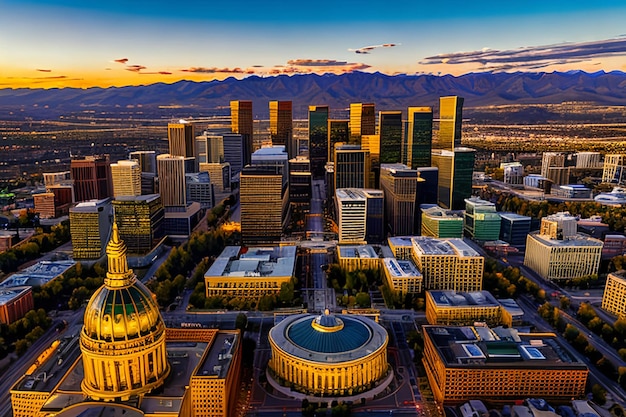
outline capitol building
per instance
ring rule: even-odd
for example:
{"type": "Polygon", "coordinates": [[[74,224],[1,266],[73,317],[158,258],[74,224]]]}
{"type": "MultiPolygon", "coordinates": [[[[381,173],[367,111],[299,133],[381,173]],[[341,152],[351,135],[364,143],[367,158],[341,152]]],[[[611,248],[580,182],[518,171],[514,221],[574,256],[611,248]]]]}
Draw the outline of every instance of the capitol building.
{"type": "Polygon", "coordinates": [[[108,270],[104,283],[92,296],[85,310],[83,325],[76,330],[70,329],[35,361],[26,373],[11,389],[11,398],[14,417],[46,417],[121,416],[134,417],[149,416],[170,417],[225,417],[234,415],[241,372],[241,339],[239,331],[228,331],[213,329],[194,329],[166,328],[153,294],[138,280],[132,270],[128,268],[125,243],[120,239],[117,225],[113,224],[112,237],[107,246],[108,270]]]}
{"type": "Polygon", "coordinates": [[[267,374],[268,380],[280,390],[296,398],[325,397],[339,397],[370,398],[385,388],[392,381],[393,373],[387,359],[388,334],[384,328],[369,318],[353,315],[333,315],[327,310],[321,315],[300,314],[288,317],[271,329],[269,335],[271,351],[267,374]]]}

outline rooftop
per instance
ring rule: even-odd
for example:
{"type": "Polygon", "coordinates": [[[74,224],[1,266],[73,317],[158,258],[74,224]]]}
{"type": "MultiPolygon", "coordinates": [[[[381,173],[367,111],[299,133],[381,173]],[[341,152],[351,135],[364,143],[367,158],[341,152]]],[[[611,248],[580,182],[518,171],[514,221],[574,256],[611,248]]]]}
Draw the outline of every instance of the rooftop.
{"type": "Polygon", "coordinates": [[[343,258],[377,258],[379,257],[373,246],[369,245],[361,245],[357,246],[337,246],[338,255],[343,258]]]}
{"type": "Polygon", "coordinates": [[[489,291],[463,292],[459,292],[443,290],[435,290],[433,291],[427,291],[430,295],[437,306],[459,307],[478,306],[484,306],[482,307],[493,306],[495,307],[500,305],[497,300],[493,297],[489,291]]]}
{"type": "Polygon", "coordinates": [[[481,255],[461,238],[454,238],[440,239],[431,237],[419,236],[413,238],[414,247],[417,247],[422,254],[427,255],[455,255],[465,257],[476,257],[481,255]]]}
{"type": "Polygon", "coordinates": [[[546,235],[542,235],[537,232],[531,232],[529,236],[544,243],[545,245],[553,247],[579,247],[583,246],[596,247],[603,247],[603,241],[588,236],[580,233],[570,237],[565,238],[562,240],[557,239],[553,239],[546,235]]]}
{"type": "Polygon", "coordinates": [[[451,326],[423,326],[424,331],[433,342],[442,360],[450,367],[490,367],[499,368],[503,367],[528,368],[573,368],[586,369],[585,363],[580,362],[562,346],[555,335],[542,333],[538,334],[526,333],[519,333],[514,329],[463,326],[459,327],[451,326]]]}
{"type": "Polygon", "coordinates": [[[447,219],[452,220],[462,220],[463,218],[464,210],[454,210],[444,209],[436,205],[426,204],[422,204],[420,207],[423,213],[428,216],[433,217],[439,217],[443,220],[447,219]]]}
{"type": "Polygon", "coordinates": [[[519,221],[523,220],[530,221],[532,217],[526,216],[525,216],[515,213],[504,212],[500,212],[499,214],[501,218],[503,218],[510,221],[519,221]]]}
{"type": "Polygon", "coordinates": [[[207,271],[204,277],[229,276],[236,276],[255,277],[259,278],[273,276],[271,277],[289,276],[293,275],[295,266],[296,254],[296,246],[242,248],[238,246],[227,246],[224,250],[207,271]]]}
{"type": "Polygon", "coordinates": [[[36,264],[10,276],[1,283],[0,284],[0,288],[15,287],[28,285],[29,286],[42,285],[58,277],[74,266],[77,262],[70,260],[66,260],[64,261],[41,261],[36,264]]]}
{"type": "Polygon", "coordinates": [[[220,332],[216,336],[209,350],[200,364],[194,376],[209,376],[224,379],[227,374],[232,361],[233,351],[239,342],[238,335],[220,332]]]}
{"type": "Polygon", "coordinates": [[[24,287],[16,287],[5,289],[0,289],[0,305],[5,305],[12,300],[20,296],[29,291],[31,291],[31,287],[26,286],[24,287]]]}
{"type": "Polygon", "coordinates": [[[392,237],[389,237],[388,240],[389,244],[398,247],[412,247],[412,242],[413,236],[396,236],[392,237]]]}
{"type": "Polygon", "coordinates": [[[395,258],[385,258],[383,261],[384,266],[390,273],[394,277],[408,277],[421,276],[421,274],[413,262],[409,260],[399,260],[395,258]]]}
{"type": "Polygon", "coordinates": [[[160,196],[159,194],[145,194],[147,195],[131,196],[121,196],[115,197],[114,203],[115,202],[151,202],[161,197],[160,196]]]}
{"type": "Polygon", "coordinates": [[[70,211],[75,212],[79,212],[90,213],[96,211],[100,208],[110,203],[113,200],[110,198],[104,198],[106,199],[95,200],[91,200],[78,203],[78,204],[70,209],[70,211]]]}

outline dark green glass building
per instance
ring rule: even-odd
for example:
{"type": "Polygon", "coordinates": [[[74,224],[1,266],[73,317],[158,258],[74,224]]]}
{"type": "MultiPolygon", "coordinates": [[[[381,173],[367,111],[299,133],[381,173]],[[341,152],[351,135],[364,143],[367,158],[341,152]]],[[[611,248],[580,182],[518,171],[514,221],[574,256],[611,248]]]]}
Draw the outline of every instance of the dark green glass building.
{"type": "Polygon", "coordinates": [[[328,130],[329,106],[309,106],[309,148],[311,167],[311,171],[313,179],[320,179],[324,178],[324,169],[328,156],[328,130]]]}

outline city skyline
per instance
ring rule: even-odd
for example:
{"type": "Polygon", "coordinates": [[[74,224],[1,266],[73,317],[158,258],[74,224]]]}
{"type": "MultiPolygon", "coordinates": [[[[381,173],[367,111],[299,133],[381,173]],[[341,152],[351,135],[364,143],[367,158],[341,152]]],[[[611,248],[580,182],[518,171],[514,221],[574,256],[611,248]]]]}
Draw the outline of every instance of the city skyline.
{"type": "Polygon", "coordinates": [[[621,23],[626,15],[626,5],[613,0],[591,5],[583,2],[560,1],[506,6],[492,0],[475,1],[470,9],[465,2],[455,1],[444,8],[435,4],[408,2],[395,3],[393,8],[383,8],[372,2],[345,1],[330,8],[286,7],[276,0],[260,5],[246,0],[233,9],[226,4],[205,4],[195,1],[184,2],[175,8],[163,1],[123,3],[119,1],[82,3],[74,0],[33,0],[22,2],[3,0],[0,21],[0,88],[41,88],[139,85],[159,82],[172,83],[180,80],[207,81],[229,77],[266,76],[285,74],[365,71],[392,74],[459,74],[482,71],[563,71],[579,69],[591,72],[598,71],[625,70],[626,41],[621,23]]]}

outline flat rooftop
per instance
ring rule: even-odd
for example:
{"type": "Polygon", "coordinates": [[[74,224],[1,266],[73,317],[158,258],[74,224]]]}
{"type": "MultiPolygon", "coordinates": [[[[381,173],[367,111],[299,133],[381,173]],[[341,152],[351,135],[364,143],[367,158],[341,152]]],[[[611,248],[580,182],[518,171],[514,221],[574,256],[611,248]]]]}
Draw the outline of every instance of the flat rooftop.
{"type": "Polygon", "coordinates": [[[365,201],[367,197],[360,189],[350,188],[344,189],[337,189],[335,192],[337,199],[341,201],[349,200],[360,201],[365,201]]]}
{"type": "Polygon", "coordinates": [[[340,257],[345,258],[377,258],[379,257],[373,246],[369,245],[360,245],[358,246],[337,246],[337,250],[340,257]]]}
{"type": "Polygon", "coordinates": [[[41,261],[36,264],[10,276],[1,283],[0,284],[0,288],[4,288],[22,286],[31,286],[42,285],[52,280],[61,275],[74,266],[77,262],[70,260],[65,260],[61,261],[41,261]]]}
{"type": "Polygon", "coordinates": [[[413,262],[409,260],[400,260],[393,258],[384,258],[383,261],[384,267],[390,272],[391,276],[396,277],[413,277],[422,275],[417,268],[413,262]]]}
{"type": "Polygon", "coordinates": [[[272,247],[256,247],[246,248],[244,252],[240,246],[227,246],[207,271],[205,277],[227,276],[266,277],[292,276],[294,272],[296,257],[296,246],[272,247]]]}
{"type": "Polygon", "coordinates": [[[456,238],[439,239],[430,237],[421,236],[413,238],[414,245],[418,247],[423,254],[428,255],[455,255],[465,257],[476,257],[481,255],[478,252],[462,239],[456,238]]]}
{"type": "Polygon", "coordinates": [[[439,290],[428,291],[437,306],[446,307],[476,307],[478,306],[487,307],[491,306],[496,307],[500,305],[497,300],[493,297],[489,291],[462,292],[439,290]]]}
{"type": "Polygon", "coordinates": [[[388,242],[390,246],[403,247],[412,247],[412,242],[413,236],[397,236],[395,237],[390,237],[388,238],[388,242]]]}
{"type": "Polygon", "coordinates": [[[500,217],[506,219],[510,221],[520,221],[524,220],[527,221],[531,221],[531,217],[527,216],[520,215],[516,213],[504,212],[499,212],[500,217]]]}
{"type": "Polygon", "coordinates": [[[12,300],[31,290],[32,287],[26,286],[24,287],[16,287],[5,289],[0,289],[0,305],[5,305],[12,300]]]}
{"type": "Polygon", "coordinates": [[[574,236],[566,238],[562,240],[554,239],[551,238],[547,235],[542,235],[537,232],[528,234],[533,238],[540,241],[548,246],[555,247],[603,247],[603,241],[588,236],[583,234],[578,234],[574,236]]]}
{"type": "Polygon", "coordinates": [[[215,338],[209,350],[200,364],[194,376],[209,376],[224,379],[228,373],[229,368],[232,362],[233,352],[239,342],[237,334],[218,333],[215,338]]]}
{"type": "Polygon", "coordinates": [[[434,205],[421,205],[420,207],[423,213],[428,216],[433,217],[439,217],[443,220],[451,220],[462,221],[464,214],[464,210],[454,210],[444,209],[438,206],[434,205]]]}
{"type": "Polygon", "coordinates": [[[575,358],[562,346],[555,335],[546,334],[518,333],[516,329],[495,328],[468,326],[423,326],[424,331],[433,342],[441,359],[450,367],[477,368],[536,368],[587,369],[586,365],[575,358]]]}

